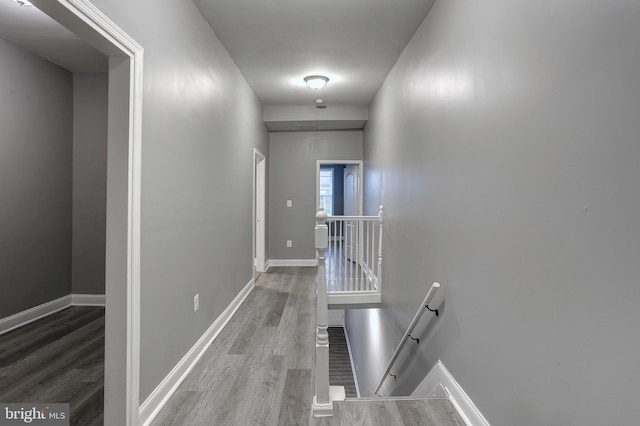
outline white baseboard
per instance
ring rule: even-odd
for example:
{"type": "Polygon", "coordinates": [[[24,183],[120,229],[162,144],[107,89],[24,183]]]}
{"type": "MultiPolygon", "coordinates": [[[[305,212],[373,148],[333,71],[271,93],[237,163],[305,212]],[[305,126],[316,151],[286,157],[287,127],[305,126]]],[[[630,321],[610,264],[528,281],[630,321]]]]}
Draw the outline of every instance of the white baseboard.
{"type": "Polygon", "coordinates": [[[17,328],[60,311],[70,306],[105,306],[105,295],[83,294],[70,294],[34,307],[5,318],[0,319],[0,335],[17,328]]]}
{"type": "Polygon", "coordinates": [[[155,389],[147,399],[142,404],[139,409],[139,425],[148,426],[202,356],[207,349],[231,319],[234,314],[245,299],[254,287],[253,278],[240,292],[187,353],[155,389]]]}
{"type": "Polygon", "coordinates": [[[103,294],[71,294],[71,305],[76,306],[106,306],[106,296],[103,294]]]}
{"type": "Polygon", "coordinates": [[[446,368],[440,359],[428,374],[424,380],[411,395],[418,396],[435,397],[442,396],[442,387],[467,426],[491,426],[461,387],[446,368]]]}
{"type": "Polygon", "coordinates": [[[53,300],[18,313],[6,318],[0,319],[0,334],[3,334],[21,326],[22,326],[52,314],[68,307],[71,303],[71,295],[67,295],[54,300],[53,300]]]}
{"type": "Polygon", "coordinates": [[[272,259],[267,262],[267,270],[271,267],[300,267],[313,266],[317,266],[317,259],[272,259]]]}

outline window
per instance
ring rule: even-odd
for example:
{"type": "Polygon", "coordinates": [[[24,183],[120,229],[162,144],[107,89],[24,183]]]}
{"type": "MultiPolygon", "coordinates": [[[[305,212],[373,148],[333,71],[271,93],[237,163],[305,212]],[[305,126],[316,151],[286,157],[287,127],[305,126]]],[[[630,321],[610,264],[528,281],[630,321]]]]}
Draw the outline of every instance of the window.
{"type": "Polygon", "coordinates": [[[320,206],[324,208],[325,212],[330,216],[333,215],[333,169],[320,169],[319,185],[320,187],[320,206]]]}

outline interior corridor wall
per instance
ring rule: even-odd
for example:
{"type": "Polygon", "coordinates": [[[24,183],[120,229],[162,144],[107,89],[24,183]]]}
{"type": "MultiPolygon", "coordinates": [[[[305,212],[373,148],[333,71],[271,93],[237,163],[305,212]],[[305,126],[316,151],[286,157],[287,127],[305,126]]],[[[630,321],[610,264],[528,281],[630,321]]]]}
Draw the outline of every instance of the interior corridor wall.
{"type": "Polygon", "coordinates": [[[314,237],[316,206],[316,160],[361,160],[363,133],[359,130],[347,131],[287,132],[270,132],[269,169],[269,260],[315,260],[316,255],[314,237]],[[292,247],[286,247],[286,240],[292,240],[292,247]],[[292,207],[287,207],[287,200],[292,200],[292,207]]]}
{"type": "Polygon", "coordinates": [[[253,147],[268,153],[268,133],[262,121],[262,107],[255,95],[214,33],[201,16],[192,2],[169,0],[143,0],[132,2],[116,0],[95,0],[91,2],[144,48],[144,90],[142,102],[141,273],[141,340],[140,403],[144,401],[252,278],[252,205],[253,147]],[[194,313],[193,299],[199,293],[200,309],[194,313]]]}
{"type": "Polygon", "coordinates": [[[107,146],[108,73],[73,73],[73,180],[72,225],[72,294],[105,294],[106,205],[107,146]]]}
{"type": "Polygon", "coordinates": [[[410,393],[440,358],[492,425],[588,425],[637,423],[637,397],[640,393],[639,299],[640,207],[640,50],[640,7],[636,2],[617,0],[604,3],[571,1],[514,2],[510,0],[470,1],[437,1],[385,81],[372,104],[365,132],[365,214],[373,214],[380,203],[385,205],[383,280],[383,308],[378,311],[349,311],[347,318],[353,348],[362,393],[371,393],[395,347],[433,280],[443,284],[439,319],[427,313],[415,332],[421,344],[410,343],[403,361],[383,389],[383,394],[410,393]]]}
{"type": "Polygon", "coordinates": [[[72,75],[67,71],[5,41],[0,38],[0,295],[0,319],[69,294],[71,289],[72,115],[72,75]]]}

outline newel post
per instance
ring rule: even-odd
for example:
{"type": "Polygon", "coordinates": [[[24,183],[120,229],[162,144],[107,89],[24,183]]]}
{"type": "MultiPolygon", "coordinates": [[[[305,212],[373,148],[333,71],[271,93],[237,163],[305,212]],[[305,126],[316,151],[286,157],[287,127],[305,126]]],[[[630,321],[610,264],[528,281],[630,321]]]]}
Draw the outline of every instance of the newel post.
{"type": "Polygon", "coordinates": [[[314,417],[333,416],[333,404],[330,393],[329,374],[329,341],[327,327],[328,329],[328,310],[326,288],[325,255],[328,244],[328,228],[326,223],[327,215],[322,206],[316,215],[315,238],[315,245],[317,253],[318,262],[316,282],[316,298],[317,302],[316,317],[316,378],[315,395],[313,401],[312,409],[314,417]]]}

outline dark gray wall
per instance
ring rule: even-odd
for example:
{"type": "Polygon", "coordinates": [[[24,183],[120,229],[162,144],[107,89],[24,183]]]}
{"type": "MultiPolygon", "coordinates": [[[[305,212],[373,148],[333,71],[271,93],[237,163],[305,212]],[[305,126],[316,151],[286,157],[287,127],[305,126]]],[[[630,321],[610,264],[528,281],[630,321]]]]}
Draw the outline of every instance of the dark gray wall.
{"type": "Polygon", "coordinates": [[[71,278],[72,133],[72,74],[0,39],[0,293],[0,319],[69,294],[71,278]]]}
{"type": "Polygon", "coordinates": [[[269,243],[268,253],[270,259],[315,259],[314,235],[316,199],[316,160],[362,160],[362,131],[320,131],[318,132],[274,132],[270,134],[269,159],[269,243]],[[292,240],[292,248],[286,248],[286,240],[292,240]],[[286,200],[292,200],[292,208],[286,207],[286,200]]]}
{"type": "Polygon", "coordinates": [[[634,2],[515,2],[508,0],[474,1],[438,1],[387,78],[374,101],[364,135],[366,213],[373,214],[379,203],[385,206],[383,309],[373,320],[370,313],[351,311],[347,316],[351,336],[374,336],[385,344],[370,353],[364,341],[351,346],[359,366],[361,390],[370,392],[431,282],[440,281],[444,287],[441,319],[426,314],[417,331],[421,345],[410,345],[413,362],[399,369],[396,391],[390,378],[389,389],[397,393],[411,391],[440,358],[493,426],[637,424],[637,397],[640,393],[640,340],[638,336],[640,288],[640,228],[638,218],[640,207],[640,56],[638,52],[640,9],[634,2]]]}
{"type": "Polygon", "coordinates": [[[268,134],[261,118],[261,105],[231,59],[192,2],[144,0],[124,3],[118,0],[96,0],[92,3],[144,47],[144,83],[142,133],[141,278],[141,370],[140,401],[144,401],[154,389],[252,278],[252,181],[253,147],[268,153],[268,134]],[[200,294],[200,311],[193,313],[193,296],[200,294]]]}
{"type": "Polygon", "coordinates": [[[105,288],[106,177],[107,165],[107,111],[108,73],[74,73],[73,78],[73,188],[72,273],[72,292],[76,294],[105,294],[105,288]]]}

